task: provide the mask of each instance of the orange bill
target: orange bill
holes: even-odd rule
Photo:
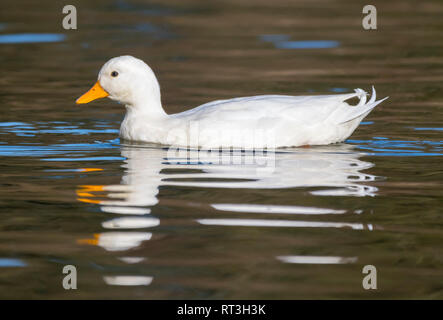
[[[97,81],[92,88],[76,100],[77,105],[78,104],[83,104],[88,103],[94,100],[106,97],[109,95],[101,86],[99,82]]]

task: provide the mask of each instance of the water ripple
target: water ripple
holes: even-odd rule
[[[357,145],[357,148],[366,151],[371,151],[368,154],[376,156],[400,156],[404,157],[417,156],[443,156],[443,141],[434,141],[424,140],[420,141],[398,140],[394,140],[383,137],[375,137],[370,140],[356,140],[350,139],[346,141]]]
[[[33,43],[57,42],[65,40],[66,36],[62,34],[42,33],[22,33],[20,34],[8,34],[0,35],[0,44],[12,44]]]
[[[275,34],[273,35],[263,35],[259,36],[259,39],[264,42],[269,42],[273,43],[276,48],[281,49],[317,49],[334,48],[340,46],[340,42],[333,40],[311,40],[293,41],[289,40],[291,36],[282,34]]]

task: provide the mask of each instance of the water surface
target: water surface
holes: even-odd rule
[[[79,15],[78,30],[63,30],[61,8],[50,1],[0,3],[0,100],[3,110],[0,120],[0,298],[67,299],[109,298],[113,299],[350,298],[443,298],[442,163],[443,48],[441,42],[443,3],[432,0],[419,7],[410,0],[376,4],[379,14],[379,30],[365,32],[361,27],[363,1],[325,2],[321,5],[307,1],[231,1],[209,4],[198,1],[145,2],[127,1],[81,1],[76,4]],[[347,141],[337,145],[284,149],[273,152],[231,152],[211,153],[180,149],[172,151],[159,145],[125,143],[118,139],[118,130],[125,108],[106,99],[80,107],[73,102],[95,82],[99,68],[108,58],[129,53],[148,62],[159,77],[165,109],[172,114],[212,100],[259,94],[334,94],[375,85],[379,97],[391,97],[375,109]],[[75,292],[62,289],[62,268],[70,263],[78,269],[78,288]],[[378,290],[371,292],[362,289],[363,267],[370,264],[378,269]]]

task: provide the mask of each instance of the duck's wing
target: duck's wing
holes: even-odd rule
[[[177,117],[197,121],[211,120],[224,121],[236,121],[240,120],[255,121],[263,119],[277,119],[286,120],[307,125],[319,123],[328,119],[338,124],[346,122],[368,112],[383,100],[375,101],[375,91],[373,88],[373,95],[368,103],[366,103],[366,92],[360,89],[356,89],[354,93],[331,95],[305,96],[265,95],[213,101],[202,105],[198,107],[175,115]],[[358,96],[360,100],[357,106],[349,106],[345,101]]]

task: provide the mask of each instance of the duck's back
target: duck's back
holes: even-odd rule
[[[366,105],[366,92],[358,89],[355,93],[331,95],[305,96],[264,95],[213,101],[187,111],[171,116],[181,122],[191,123],[198,126],[199,138],[199,144],[208,146],[226,145],[238,143],[239,138],[252,139],[258,135],[272,138],[276,147],[304,145],[325,144],[342,141],[353,132],[363,118],[378,102],[374,104],[375,96]],[[356,106],[351,106],[344,101],[354,97],[360,97],[360,103]]]
[[[355,96],[355,94],[346,95],[301,96],[271,95],[264,95],[213,101],[202,105],[193,109],[175,115],[181,118],[186,118],[193,121],[249,121],[245,125],[251,124],[255,121],[275,119],[288,120],[306,123],[316,123],[325,119],[339,107],[343,105],[344,100],[349,99],[349,96]]]

